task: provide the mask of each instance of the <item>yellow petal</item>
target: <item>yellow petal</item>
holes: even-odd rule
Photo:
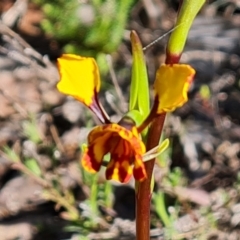
[[[159,104],[157,111],[157,113],[169,112],[174,111],[177,107],[181,107],[188,100],[187,93],[190,85],[195,73],[194,69],[188,65],[182,64],[175,64],[171,65],[163,65],[158,69],[154,86],[155,93],[158,98]]]
[[[59,83],[57,85],[58,90],[64,94],[72,96],[86,105],[89,106],[92,104],[94,98],[94,94],[99,91],[100,87],[100,79],[98,67],[95,60],[92,58],[88,58],[75,55],[71,54],[63,54],[58,60],[58,66],[61,78]]]

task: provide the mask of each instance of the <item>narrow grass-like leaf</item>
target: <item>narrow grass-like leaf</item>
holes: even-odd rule
[[[30,158],[30,159],[25,160],[24,162],[25,166],[35,174],[35,175],[40,176],[42,175],[41,170],[38,164],[35,159]]]

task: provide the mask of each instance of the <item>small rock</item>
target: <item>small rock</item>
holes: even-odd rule
[[[83,106],[78,102],[71,100],[65,102],[62,107],[62,111],[65,118],[72,123],[76,123],[80,118],[82,114],[84,114],[83,110]]]
[[[36,205],[45,201],[41,196],[42,192],[42,187],[33,180],[31,178],[24,176],[19,176],[14,178],[7,182],[1,190],[0,195],[0,218],[8,217],[7,216],[6,214],[8,211],[9,215],[15,215],[19,213],[21,211],[28,208],[31,208]]]
[[[0,224],[0,239],[3,240],[10,240],[17,239],[28,240],[32,240],[32,236],[34,235],[35,229],[31,224],[24,222],[20,223],[12,224]]]

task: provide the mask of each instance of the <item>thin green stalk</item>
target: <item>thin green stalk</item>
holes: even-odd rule
[[[97,198],[98,187],[97,178],[99,176],[95,175],[93,178],[93,180],[91,188],[90,203],[91,207],[95,214],[97,214],[98,213]]]
[[[165,194],[162,192],[160,192],[156,194],[153,199],[154,199],[157,214],[159,215],[165,227],[170,226],[171,222],[170,218],[166,210],[165,202],[164,198]]]

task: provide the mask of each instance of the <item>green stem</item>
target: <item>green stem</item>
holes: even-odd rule
[[[161,219],[165,227],[166,226],[170,226],[171,222],[170,218],[166,210],[165,201],[164,196],[165,198],[165,194],[162,192],[160,192],[156,195],[155,195],[153,199],[155,200],[156,211]]]
[[[96,215],[98,212],[97,198],[98,186],[97,180],[98,176],[96,174],[93,178],[93,180],[91,188],[90,202],[91,208],[94,212]]]
[[[137,187],[136,190],[136,239],[139,240],[149,240],[150,238],[150,210],[152,191],[151,185],[153,168],[155,163],[155,159],[145,162],[145,166],[148,177],[145,181],[141,182],[139,182]],[[146,148],[147,146],[147,151],[155,147],[159,144],[159,142],[163,127],[165,119],[166,114],[161,114],[159,117],[155,118],[149,130],[149,135],[148,133]]]
[[[169,39],[167,46],[166,57],[167,57],[166,62],[168,64],[174,64],[179,62],[182,53],[187,39],[188,33],[197,14],[203,5],[206,1],[207,0],[182,0],[180,5],[179,6],[179,10],[177,18],[177,21],[175,25],[176,27],[174,31],[172,33]]]

